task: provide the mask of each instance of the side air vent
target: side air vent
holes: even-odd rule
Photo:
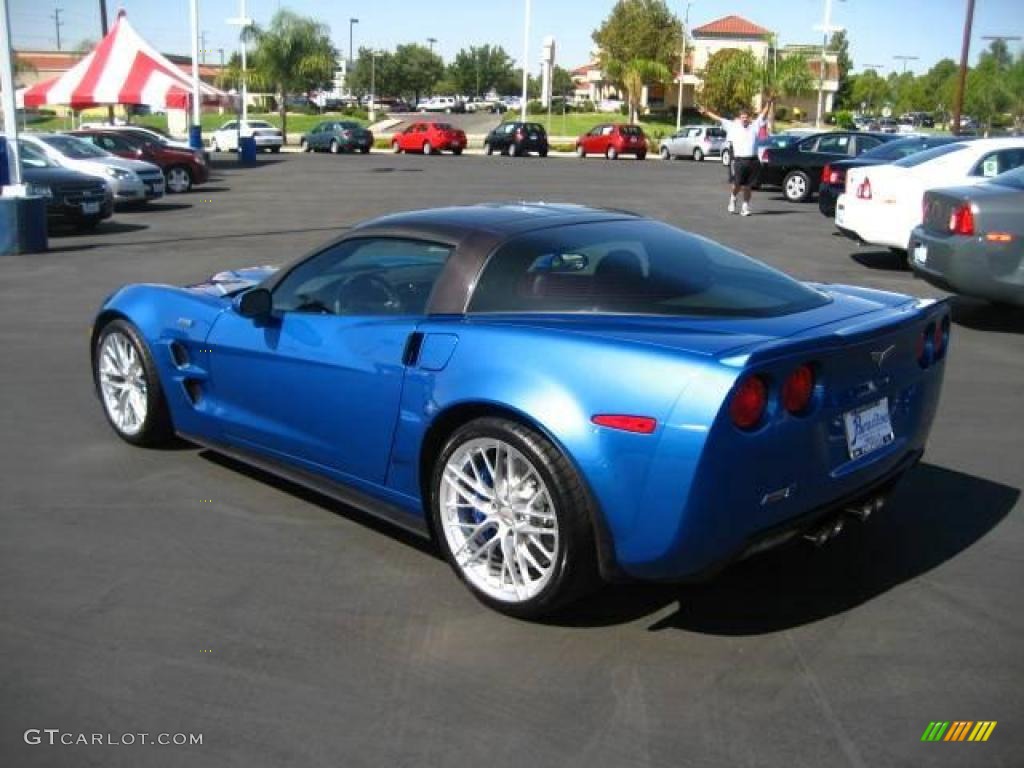
[[[202,398],[202,387],[200,382],[194,379],[186,379],[184,382],[184,387],[187,395],[192,404],[195,405],[199,404]]]
[[[173,361],[177,367],[182,368],[186,367],[189,363],[189,358],[188,351],[184,345],[177,341],[173,341],[170,345],[170,349]]]

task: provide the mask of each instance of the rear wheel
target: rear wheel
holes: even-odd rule
[[[732,155],[731,150],[725,148],[722,152],[722,162],[724,165],[728,165],[731,163]]]
[[[360,152],[363,154],[367,154],[370,152],[371,148],[369,145],[360,148]]]
[[[332,139],[330,143],[329,148],[330,153],[334,154],[338,154],[340,150],[340,147],[336,139]]]
[[[397,154],[401,153],[401,148],[399,143],[396,139],[392,143],[392,152]]]
[[[783,190],[785,198],[791,202],[804,202],[809,198],[811,193],[810,186],[810,177],[803,171],[796,170],[788,172],[783,181]]]
[[[636,154],[636,159],[639,160],[645,160],[646,156],[646,153],[647,152],[643,151]]]
[[[586,154],[584,147],[581,145],[577,145],[576,150],[576,154],[578,158],[583,159],[585,158]]]
[[[303,152],[310,152],[311,148],[304,137],[300,141],[300,150]]]
[[[701,163],[704,159],[704,153],[699,147],[694,149],[692,156],[693,160]]]
[[[173,430],[169,413],[155,364],[145,343],[135,326],[123,319],[116,319],[104,326],[97,338],[93,354],[93,367],[94,379],[107,420],[118,435],[127,442],[137,445],[153,446],[168,442],[173,438]]]
[[[452,150],[453,154],[457,156],[462,154],[463,150],[462,148],[455,148]]]
[[[433,148],[429,141],[423,143],[422,151],[424,155],[429,155],[433,154]]]
[[[618,156],[618,152],[614,146],[609,146],[606,151],[606,155],[607,159],[611,160],[615,160]]]
[[[493,155],[493,147],[489,142],[485,142],[484,147],[485,154],[489,156]]]
[[[667,146],[662,146],[660,150],[660,155],[663,160],[671,160],[672,156]]]
[[[546,148],[544,148],[538,151],[538,153],[539,157],[544,158],[548,157],[548,151],[550,151]]]
[[[480,418],[465,425],[452,434],[435,465],[431,482],[431,514],[440,547],[458,576],[478,599],[496,610],[522,618],[537,618],[550,614],[582,594],[597,583],[596,551],[589,505],[579,477],[564,455],[546,437],[517,423],[499,418]]]
[[[520,146],[514,142],[509,145],[508,152],[510,156],[515,157],[521,154]]]

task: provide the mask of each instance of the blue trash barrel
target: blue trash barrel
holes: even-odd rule
[[[255,137],[239,137],[239,147],[238,156],[240,164],[247,165],[252,165],[256,163],[256,159],[257,151]]]
[[[9,255],[45,252],[48,248],[46,205],[46,199],[42,197],[26,197],[22,198],[0,198],[0,255]]]
[[[0,136],[0,188],[10,184],[10,171],[8,163],[7,148],[7,141],[5,137]]]
[[[203,149],[202,132],[201,126],[197,125],[191,125],[189,129],[189,144],[191,148],[201,150]]]

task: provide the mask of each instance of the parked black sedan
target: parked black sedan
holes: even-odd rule
[[[48,224],[65,224],[80,230],[95,228],[102,220],[112,217],[113,209],[113,195],[110,188],[102,179],[60,167],[27,142],[19,141],[23,180],[30,194],[45,197]]]
[[[910,246],[910,264],[915,274],[928,282],[946,290],[999,303],[1024,306],[1024,203],[1024,167],[998,175],[985,183],[971,186],[930,190],[925,193],[923,223],[912,231]]]
[[[907,156],[940,145],[964,139],[948,135],[921,135],[886,142],[854,158],[847,158],[828,163],[822,170],[818,196],[819,209],[823,215],[831,219],[835,217],[836,201],[845,189],[846,174],[850,169],[864,166],[888,164]]]
[[[855,157],[897,137],[889,134],[852,131],[835,131],[811,135],[793,145],[780,148],[768,148],[762,152],[759,180],[761,186],[781,186],[786,199],[792,202],[804,202],[814,194],[814,180],[819,179],[825,165],[845,157]]]
[[[542,157],[547,156],[549,149],[548,137],[544,126],[539,123],[529,122],[512,121],[500,124],[486,135],[484,142],[485,153],[489,155],[496,151],[513,156],[519,156],[531,152],[535,152]]]
[[[319,123],[310,131],[302,136],[300,140],[300,146],[305,151],[328,151],[334,154],[342,152],[355,152],[368,153],[373,146],[374,138],[372,133],[357,122],[332,120]]]

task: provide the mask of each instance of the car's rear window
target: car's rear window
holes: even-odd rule
[[[905,157],[892,163],[892,165],[903,167],[913,167],[937,158],[960,151],[966,148],[968,144],[962,143],[951,143],[925,150]]]
[[[446,131],[453,130],[452,124],[447,123],[435,123],[434,126],[436,130]]]
[[[1024,167],[1020,167],[1016,169],[1008,171],[992,178],[988,183],[1014,188],[1020,190],[1024,190]]]
[[[541,124],[537,123],[525,123],[525,128],[528,132],[540,134],[545,134],[545,129]]]
[[[932,148],[956,141],[955,137],[931,137],[926,139],[918,138],[897,140],[884,143],[865,152],[861,156],[890,162]]]
[[[631,125],[620,126],[620,131],[622,135],[631,136],[639,136],[643,135],[643,131],[640,127]]]
[[[582,224],[537,231],[512,239],[497,250],[485,265],[467,310],[471,313],[602,313],[655,315],[776,316],[814,308],[830,301],[825,295],[755,260],[703,238],[652,220],[631,220]]]

